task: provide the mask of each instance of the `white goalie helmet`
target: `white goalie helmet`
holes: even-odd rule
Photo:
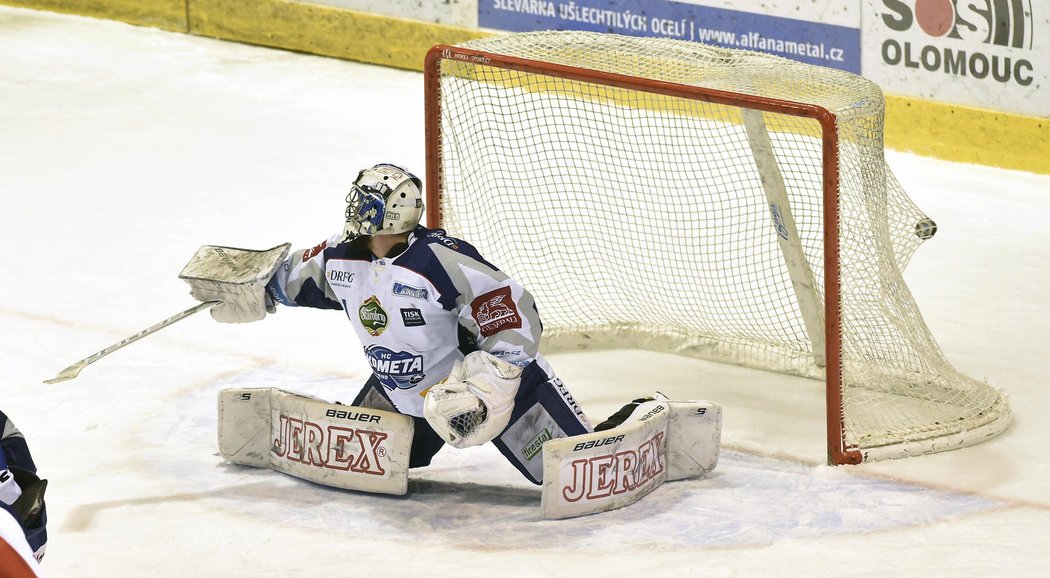
[[[393,164],[381,163],[360,172],[355,180],[347,197],[346,222],[344,230],[347,239],[362,235],[382,235],[403,233],[414,229],[421,220],[423,209],[421,180],[410,172]]]

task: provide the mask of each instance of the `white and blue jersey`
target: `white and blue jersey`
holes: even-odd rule
[[[448,376],[455,362],[477,348],[524,368],[509,425],[492,442],[531,482],[542,482],[542,442],[548,439],[579,435],[593,430],[586,416],[538,351],[542,327],[533,297],[521,285],[483,259],[472,246],[439,230],[419,226],[409,234],[407,247],[387,258],[376,258],[368,248],[366,236],[344,243],[339,235],[311,249],[293,252],[269,282],[266,289],[274,301],[285,305],[342,310],[358,336],[373,373],[354,401],[354,405],[392,410],[413,416],[416,426],[412,444],[410,467],[426,466],[444,443],[423,418],[424,397],[428,389]]]
[[[360,237],[357,242],[341,242],[338,235],[312,249],[293,252],[267,286],[272,299],[285,305],[343,310],[358,336],[374,374],[399,412],[418,417],[423,415],[423,396],[429,387],[447,377],[456,361],[462,359],[465,353],[478,348],[529,370],[523,380],[546,381],[554,378],[553,371],[538,352],[542,327],[533,297],[521,285],[483,259],[469,243],[445,235],[444,230],[419,227],[410,233],[406,250],[391,258],[375,258]]]

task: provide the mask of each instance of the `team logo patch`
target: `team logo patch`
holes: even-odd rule
[[[415,308],[401,308],[400,310],[403,321],[404,327],[412,327],[425,326],[426,324],[421,311]]]
[[[398,282],[394,282],[392,291],[394,295],[405,296],[424,300],[428,299],[429,294],[427,289],[415,287]]]
[[[371,345],[364,349],[375,376],[387,389],[410,389],[424,379],[423,364],[423,356],[403,351],[394,351],[386,347]]]
[[[478,325],[480,334],[484,337],[489,337],[501,331],[509,329],[518,329],[522,327],[522,318],[512,298],[510,287],[502,287],[479,296],[473,300],[471,304],[473,318]]]
[[[386,329],[388,322],[388,316],[376,296],[370,296],[359,308],[359,318],[368,333],[373,336],[379,336]]]

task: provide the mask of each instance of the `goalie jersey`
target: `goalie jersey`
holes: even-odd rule
[[[407,248],[391,257],[376,259],[366,245],[367,236],[343,243],[339,234],[311,249],[292,252],[267,285],[267,293],[276,302],[286,305],[342,310],[358,336],[374,374],[399,412],[422,418],[424,396],[428,388],[447,377],[455,362],[474,349],[481,349],[523,368],[522,388],[555,379],[551,368],[537,352],[542,328],[533,298],[522,286],[482,258],[475,248],[463,241],[446,235],[443,230],[417,226],[409,235]]]

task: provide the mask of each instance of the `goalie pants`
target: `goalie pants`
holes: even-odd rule
[[[549,378],[534,362],[524,369],[509,426],[492,442],[514,467],[533,483],[542,484],[542,443],[549,439],[581,435],[592,431],[592,427],[576,403],[558,378]],[[414,435],[411,447],[410,468],[427,466],[445,443],[423,417],[410,416],[414,421]],[[372,375],[354,401],[352,405],[397,412],[378,379]]]

